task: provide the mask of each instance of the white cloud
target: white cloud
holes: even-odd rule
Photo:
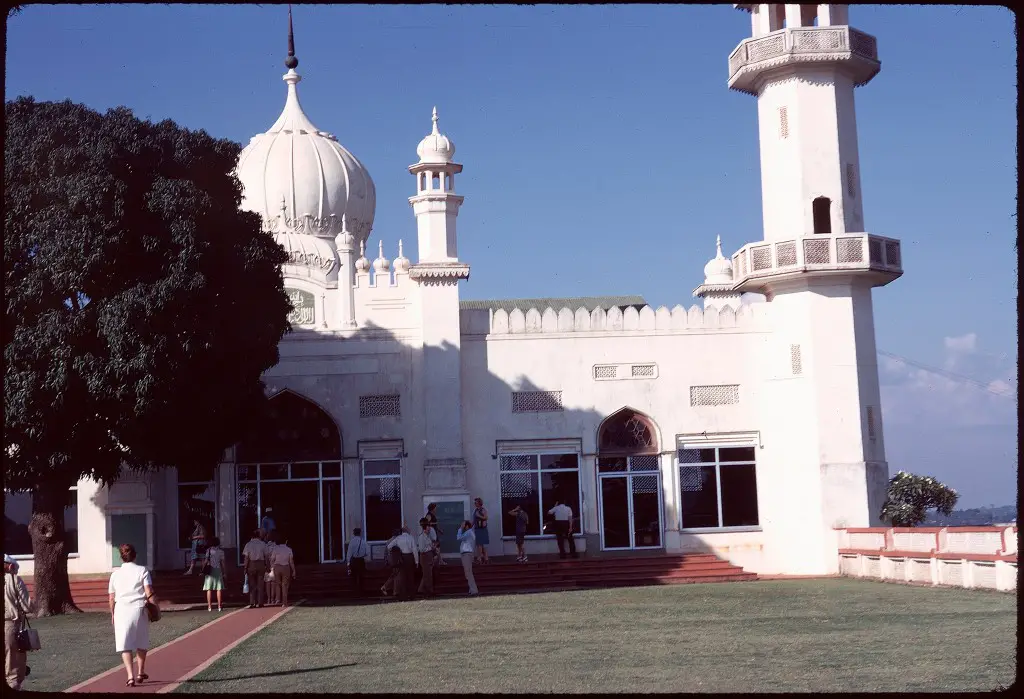
[[[977,347],[977,337],[975,333],[969,333],[959,337],[944,337],[944,345],[947,350],[957,353],[972,353],[976,351]]]

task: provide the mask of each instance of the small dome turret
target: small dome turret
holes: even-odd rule
[[[383,242],[379,241],[379,257],[373,261],[373,267],[376,273],[384,273],[389,271],[390,267],[390,263],[384,255],[383,250]]]
[[[421,164],[426,163],[446,164],[452,162],[455,152],[455,145],[448,137],[440,133],[438,127],[438,116],[436,107],[434,107],[432,117],[432,132],[421,141],[417,147],[417,152]]]
[[[704,266],[705,284],[726,284],[733,282],[733,271],[731,261],[723,256],[721,246],[721,239],[719,234],[716,240],[716,256]]]
[[[403,255],[403,245],[402,240],[399,240],[398,256],[393,263],[393,269],[397,272],[407,272],[410,267],[410,260]]]
[[[360,241],[360,256],[355,263],[355,268],[358,273],[367,273],[370,268],[370,263],[365,254],[365,241]]]

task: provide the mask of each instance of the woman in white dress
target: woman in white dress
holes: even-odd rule
[[[121,654],[128,678],[126,686],[133,687],[149,678],[144,669],[149,643],[149,619],[145,606],[148,600],[155,602],[150,573],[146,568],[135,563],[136,551],[132,544],[123,544],[118,548],[123,565],[112,573],[108,589],[112,623],[114,628],[116,651]],[[137,662],[137,673],[133,665],[133,651]]]

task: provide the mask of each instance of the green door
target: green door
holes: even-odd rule
[[[111,529],[112,565],[119,568],[122,563],[119,551],[120,544],[128,543],[134,546],[137,554],[136,563],[142,566],[148,567],[147,534],[147,514],[122,514],[120,515],[111,515]]]
[[[459,544],[457,538],[457,533],[461,525],[466,518],[465,505],[462,501],[437,502],[436,514],[438,521],[438,526],[443,533],[439,534],[442,554],[457,554],[459,550]]]

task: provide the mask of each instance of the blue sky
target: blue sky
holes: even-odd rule
[[[415,185],[407,170],[435,106],[465,168],[461,179],[460,256],[474,267],[464,298],[641,294],[653,305],[689,304],[719,234],[728,253],[762,235],[755,98],[727,90],[727,55],[750,31],[749,17],[729,6],[322,6],[294,8],[302,105],[315,124],[332,133],[369,168],[378,190],[374,234],[393,258],[400,237],[414,253],[415,223],[406,200]],[[1016,500],[1016,299],[1015,46],[1013,15],[1004,7],[852,6],[851,24],[877,37],[883,71],[856,95],[866,229],[903,240],[904,278],[874,293],[878,348],[948,372],[1013,392],[1010,399],[894,360],[882,361],[883,413],[889,468],[932,473],[961,490],[963,507]],[[71,99],[101,110],[123,104],[142,117],[165,118],[243,143],[272,124],[284,104],[285,7],[231,5],[30,6],[8,23],[6,98],[29,93],[41,100]]]

